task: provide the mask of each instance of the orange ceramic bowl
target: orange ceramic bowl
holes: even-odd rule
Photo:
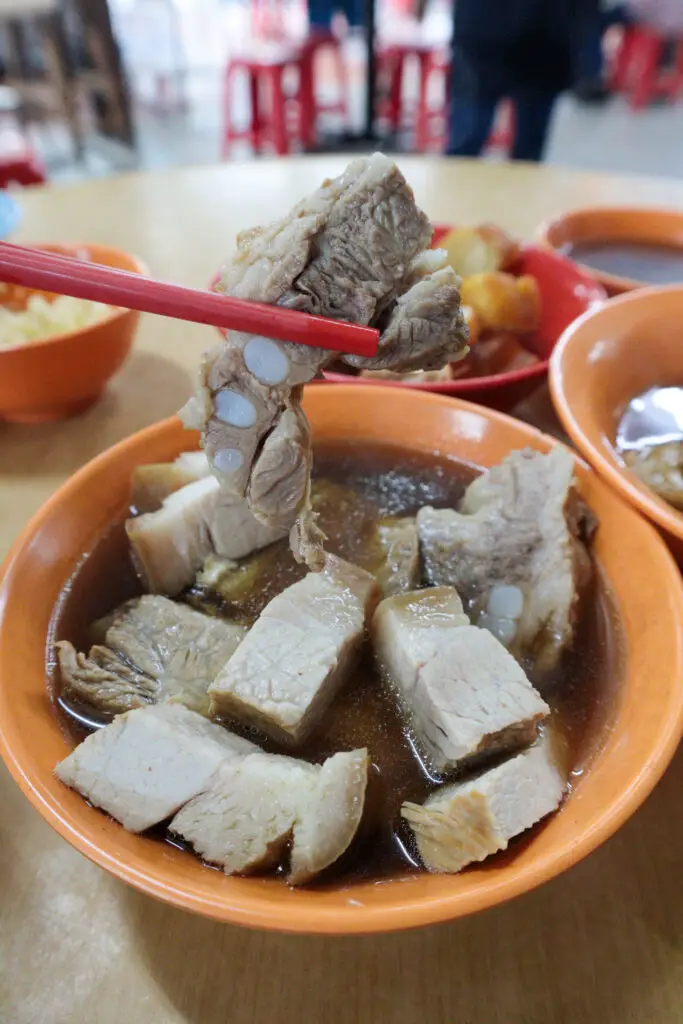
[[[585,316],[565,332],[551,359],[550,384],[554,405],[567,433],[584,456],[615,490],[661,528],[679,559],[683,553],[683,514],[660,498],[626,468],[614,447],[618,424],[627,403],[638,394],[653,386],[683,385],[683,287],[673,286],[662,289],[644,289],[613,299],[593,314]]]
[[[111,312],[99,322],[77,330],[57,334],[45,340],[10,346],[0,345],[0,419],[25,423],[57,420],[85,410],[98,399],[106,383],[124,362],[130,350],[139,319],[139,312],[113,307]],[[70,256],[87,256],[92,262],[145,275],[148,269],[133,256],[113,248],[91,244],[62,245],[37,243],[35,247]],[[0,297],[1,304],[22,307],[31,292],[10,286]]]
[[[581,462],[576,465],[585,496],[601,520],[594,552],[612,594],[626,639],[627,656],[618,670],[618,689],[605,727],[597,736],[593,755],[561,810],[507,859],[454,876],[410,875],[383,882],[293,890],[274,878],[230,878],[201,864],[197,857],[155,840],[131,834],[53,778],[53,767],[71,749],[46,692],[45,658],[49,624],[57,597],[85,552],[91,550],[109,523],[125,515],[132,469],[139,463],[171,459],[197,443],[173,418],[139,432],[92,461],[57,491],[18,538],[5,563],[0,591],[0,752],[19,785],[45,819],[84,855],[141,890],[175,905],[224,921],[284,931],[330,933],[360,933],[399,929],[448,920],[489,907],[532,888],[572,866],[607,838],[638,808],[663,772],[678,744],[683,718],[683,584],[671,556],[655,530]],[[547,452],[556,442],[523,424],[486,409],[444,397],[387,388],[321,385],[307,389],[305,404],[316,438],[393,444],[415,452],[443,452],[483,466],[497,462],[512,449],[528,445]]]
[[[589,309],[605,300],[606,293],[590,274],[559,255],[532,245],[524,245],[512,272],[518,275],[527,274],[536,278],[541,292],[541,320],[538,330],[523,343],[539,359],[536,363],[519,369],[483,376],[465,377],[450,381],[433,382],[375,381],[368,378],[352,377],[348,374],[325,372],[325,380],[337,383],[353,381],[362,385],[381,386],[451,395],[504,411],[509,410],[530,395],[546,378],[550,355],[559,336],[571,322]],[[444,226],[437,226],[434,233],[433,243],[436,247],[450,228]]]
[[[595,207],[570,211],[544,223],[538,228],[537,237],[542,245],[565,255],[570,254],[572,247],[580,244],[604,242],[615,242],[661,246],[679,250],[683,258],[683,212],[675,210],[620,207],[611,208]],[[603,285],[609,295],[614,295],[645,286],[647,282],[604,272],[578,262],[581,269],[590,274]]]

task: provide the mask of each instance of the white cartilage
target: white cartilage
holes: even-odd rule
[[[255,406],[249,399],[238,393],[227,389],[222,389],[216,393],[214,400],[214,415],[222,422],[235,427],[245,429],[253,426],[256,422],[257,416]]]
[[[223,473],[228,473],[236,471],[242,467],[244,463],[244,457],[242,452],[234,448],[220,450],[216,453],[213,460],[216,469]]]
[[[281,384],[287,379],[290,368],[289,359],[283,350],[273,341],[263,337],[255,336],[245,346],[243,356],[246,367],[258,380],[267,385],[274,386]]]

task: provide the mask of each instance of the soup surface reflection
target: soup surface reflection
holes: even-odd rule
[[[652,387],[634,398],[628,403],[617,428],[616,446],[625,463],[640,480],[660,497],[679,510],[683,510],[683,387]]]

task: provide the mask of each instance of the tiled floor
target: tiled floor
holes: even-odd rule
[[[239,47],[249,30],[249,7],[238,0],[177,0],[175,20],[169,21],[169,5],[162,0],[147,0],[141,4],[147,20],[134,16],[132,0],[117,0],[119,30],[137,94],[138,153],[135,157],[108,144],[92,143],[85,162],[77,166],[70,160],[68,143],[57,127],[40,134],[39,145],[48,162],[52,178],[59,180],[106,174],[135,167],[154,168],[218,161],[222,121],[221,100],[221,71],[229,52]],[[558,105],[547,158],[551,163],[584,168],[683,177],[683,105],[659,106],[635,114],[618,98],[598,108],[585,107],[566,96]],[[186,70],[177,80],[188,105],[186,111],[154,109],[155,75],[183,66]],[[348,59],[351,70],[351,116],[357,126],[362,116],[363,45],[358,41],[349,44]],[[433,0],[421,33],[432,42],[447,40],[450,31],[448,10],[444,0]],[[387,14],[386,0],[379,0],[379,31],[384,37],[415,33],[410,24]],[[295,34],[304,32],[305,18],[300,1],[290,0],[287,17],[289,30]],[[246,94],[237,114],[246,117]],[[249,158],[248,151],[237,151],[234,158]]]
[[[613,99],[604,108],[587,108],[566,97],[559,103],[553,127],[548,157],[551,163],[575,167],[678,177],[683,177],[683,104],[656,107],[637,113],[631,111],[621,99]]]

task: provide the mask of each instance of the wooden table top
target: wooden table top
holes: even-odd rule
[[[271,1024],[272,1020],[311,1024],[593,1024],[679,1024],[683,1019],[683,820],[680,791],[681,753],[643,809],[607,844],[572,871],[512,903],[449,925],[394,935],[355,939],[278,936],[220,925],[165,906],[133,891],[76,853],[43,822],[0,766],[0,1021],[4,1024],[225,1024]],[[29,191],[20,196],[26,213],[18,241],[99,241],[136,252],[160,278],[203,287],[231,249],[236,231],[277,216],[347,162],[342,156],[257,162],[129,176]],[[0,559],[26,520],[68,475],[113,442],[180,407],[189,393],[198,356],[213,340],[210,328],[144,317],[133,355],[96,408],[68,423],[30,427],[0,426]],[[401,162],[420,202],[435,222],[495,222],[529,239],[539,221],[572,206],[599,204],[683,206],[683,182],[575,173],[558,169],[407,158]],[[529,416],[548,426],[548,401],[542,394]]]

